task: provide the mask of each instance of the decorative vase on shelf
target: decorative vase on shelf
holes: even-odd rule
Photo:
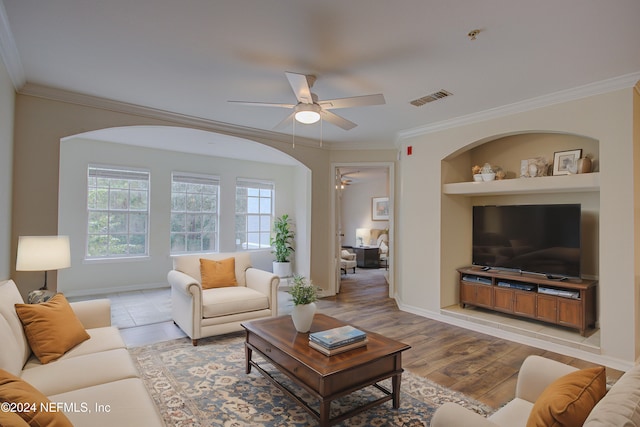
[[[492,168],[492,167],[489,163],[485,163],[483,167],[481,168],[481,172],[482,180],[485,181],[493,181],[495,178],[495,172]]]
[[[313,302],[308,304],[296,305],[293,308],[291,315],[293,322],[295,327],[298,332],[305,333],[309,332],[311,327],[316,310],[316,304]]]
[[[591,172],[592,164],[591,159],[588,157],[583,157],[578,160],[577,165],[577,173],[589,173]]]

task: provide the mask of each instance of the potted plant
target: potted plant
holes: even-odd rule
[[[275,218],[274,223],[274,231],[275,235],[271,237],[270,242],[273,249],[272,252],[275,256],[276,259],[273,263],[273,273],[280,277],[290,277],[292,273],[291,263],[289,258],[294,251],[292,244],[295,235],[291,229],[291,221],[287,213],[279,217]]]
[[[315,301],[318,299],[318,289],[311,281],[300,275],[294,275],[293,280],[293,284],[288,292],[292,296],[292,300],[294,305],[291,316],[296,330],[303,333],[309,332],[316,309]]]

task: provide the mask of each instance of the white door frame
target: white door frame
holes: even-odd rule
[[[332,253],[331,258],[334,262],[335,279],[333,287],[330,291],[333,295],[339,291],[340,281],[341,276],[340,269],[340,256],[341,240],[340,231],[338,228],[340,222],[337,216],[341,213],[337,210],[340,205],[339,196],[339,190],[335,184],[335,178],[337,169],[347,167],[382,167],[388,169],[389,185],[389,243],[390,241],[388,264],[389,297],[393,298],[395,294],[395,263],[394,261],[397,244],[394,233],[395,207],[395,162],[332,162],[330,176],[333,195],[331,198],[330,212],[332,212],[331,225],[331,230],[333,230],[333,242],[330,246]]]

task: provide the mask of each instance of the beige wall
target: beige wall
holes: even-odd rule
[[[637,197],[633,184],[633,108],[632,89],[625,89],[466,125],[450,129],[408,137],[401,141],[402,150],[400,183],[402,203],[398,224],[401,254],[399,258],[398,293],[401,306],[408,310],[435,316],[456,292],[456,268],[470,264],[470,227],[469,214],[470,198],[443,196],[441,191],[442,179],[447,174],[447,179],[459,173],[449,165],[443,171],[442,160],[499,137],[529,132],[555,132],[585,136],[599,142],[600,171],[599,280],[599,322],[601,330],[601,349],[603,357],[628,364],[638,358],[636,313],[639,301],[634,285],[637,272],[634,260],[638,242],[635,238],[634,205]],[[409,157],[403,151],[407,145],[413,145],[413,155]]]
[[[177,118],[160,119],[147,116],[139,111],[131,114],[20,94],[16,96],[14,143],[15,147],[13,190],[17,195],[12,209],[11,272],[23,294],[40,285],[42,276],[27,272],[15,272],[14,268],[17,239],[20,234],[56,234],[58,225],[58,172],[60,139],[93,130],[120,126],[139,125],[188,125]],[[310,219],[310,230],[304,230],[311,236],[310,255],[310,276],[315,283],[329,290],[334,284],[329,247],[333,235],[326,232],[331,221],[328,211],[332,185],[330,178],[329,151],[297,143],[295,149],[288,142],[261,139],[252,136],[248,138],[281,150],[297,159],[311,170],[312,177],[310,199],[311,208]],[[194,128],[212,131],[220,131],[216,125],[199,122]],[[56,289],[57,277],[54,271],[50,276],[51,288]]]
[[[0,57],[0,280],[9,279],[11,268],[10,269],[11,233],[12,184],[13,140],[13,128],[15,91],[4,64]]]

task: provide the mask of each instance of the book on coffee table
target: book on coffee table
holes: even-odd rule
[[[366,333],[349,325],[312,333],[309,334],[309,342],[314,343],[324,348],[329,350],[359,342],[366,339]]]
[[[332,349],[328,349],[318,344],[313,341],[309,340],[309,346],[314,349],[322,353],[327,356],[330,356],[341,353],[358,348],[366,346],[368,342],[366,336],[363,340],[357,341],[350,344],[343,345]]]

